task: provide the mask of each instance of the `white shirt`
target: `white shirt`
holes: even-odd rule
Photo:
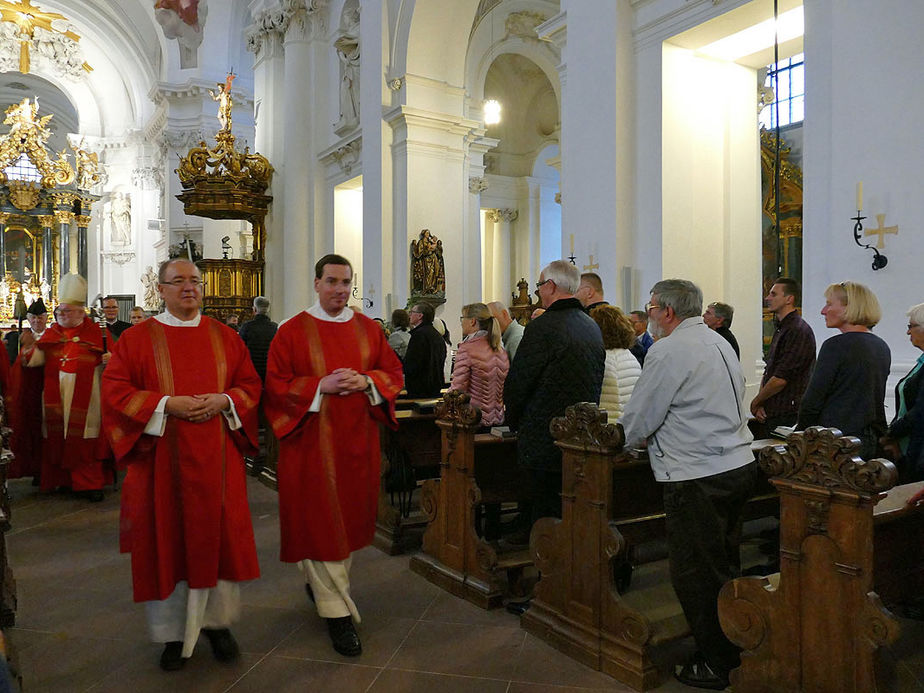
[[[690,317],[679,324],[670,335],[655,342],[648,350],[644,366],[620,421],[625,429],[627,446],[635,446],[647,438],[650,463],[656,480],[665,482],[702,478],[738,468],[754,460],[750,445],[753,437],[747,426],[747,404],[745,400],[745,381],[737,358],[728,342],[720,335],[706,327],[701,317]]]

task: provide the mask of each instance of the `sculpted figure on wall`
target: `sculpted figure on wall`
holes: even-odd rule
[[[423,229],[420,234],[418,240],[411,242],[412,273],[412,295],[416,297],[437,297],[444,298],[446,288],[442,241],[433,236],[428,229]]]
[[[157,291],[158,277],[150,264],[140,278],[142,284],[144,288],[143,301],[143,307],[147,310],[157,310],[159,306],[159,301]]]
[[[333,42],[340,62],[340,72],[341,76],[339,90],[340,117],[334,129],[339,135],[359,125],[359,79],[360,57],[359,27],[360,15],[358,7],[347,11],[344,21],[346,25],[343,34]]]
[[[111,204],[110,218],[111,224],[111,241],[113,245],[129,245],[131,242],[131,205],[130,198],[126,195],[122,193],[116,193],[113,198]]]

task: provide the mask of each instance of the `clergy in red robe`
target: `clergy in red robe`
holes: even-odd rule
[[[41,489],[45,491],[65,486],[96,502],[103,500],[102,487],[110,481],[110,473],[103,467],[100,433],[100,377],[104,363],[109,359],[103,345],[103,334],[99,326],[89,318],[86,312],[86,281],[77,274],[69,274],[62,278],[59,288],[59,303],[55,310],[56,322],[44,332],[37,342],[27,333],[22,336],[22,360],[27,369],[44,366],[43,391],[43,440],[41,478]]]
[[[228,628],[240,609],[240,582],[258,578],[259,570],[247,497],[243,455],[255,452],[261,383],[245,346],[233,330],[199,313],[201,282],[199,271],[191,261],[173,259],[160,266],[159,291],[167,311],[124,331],[103,376],[104,427],[118,464],[127,468],[122,490],[121,551],[131,553],[134,601],[145,602],[152,640],[165,643],[160,665],[167,670],[180,669],[191,655],[201,631],[206,635],[216,658],[225,662],[239,657],[239,648]]]
[[[352,267],[345,257],[329,254],[317,262],[314,286],[319,302],[281,325],[271,344],[266,374],[265,413],[279,441],[278,479],[281,532],[281,560],[299,563],[305,572],[308,592],[315,602],[320,616],[326,619],[335,651],[353,657],[361,653],[361,645],[352,621],[360,618],[349,592],[349,565],[351,553],[371,543],[373,538],[380,476],[379,422],[396,428],[395,400],[403,385],[402,366],[377,323],[346,307],[352,285]]]
[[[8,478],[33,477],[33,485],[38,485],[40,479],[42,444],[42,396],[44,372],[42,367],[30,368],[24,367],[21,352],[16,358],[10,372],[9,389],[4,391],[8,415],[8,422],[12,430],[10,444],[14,457],[8,469]],[[40,340],[46,329],[48,314],[43,299],[39,298],[28,307],[26,317],[30,327],[32,338],[36,341]]]

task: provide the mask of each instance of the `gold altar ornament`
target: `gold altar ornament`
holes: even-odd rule
[[[46,12],[31,4],[31,0],[21,0],[14,2],[7,0],[0,0],[0,21],[13,23],[18,27],[20,43],[20,62],[19,69],[21,73],[28,74],[31,68],[30,51],[30,45],[34,41],[36,28],[42,29],[50,33],[59,34],[75,42],[79,41],[81,37],[73,31],[56,29],[53,24],[56,21],[67,21],[66,16],[52,12]],[[92,71],[92,67],[85,61],[82,66],[86,72]]]

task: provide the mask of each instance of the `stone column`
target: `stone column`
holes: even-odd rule
[[[512,262],[511,253],[512,222],[518,218],[518,209],[497,209],[496,214],[496,220],[494,238],[494,282],[495,296],[503,300],[513,289],[510,270]]]
[[[55,217],[58,223],[59,245],[59,271],[60,277],[64,276],[70,272],[71,263],[70,242],[70,228],[75,216],[73,212],[56,210]]]
[[[6,262],[6,250],[5,235],[6,225],[11,215],[5,212],[0,212],[0,279],[5,278],[7,269]]]
[[[42,246],[43,270],[42,281],[51,286],[53,283],[54,268],[53,247],[52,226],[55,219],[53,215],[41,215],[38,217],[42,230]]]
[[[77,227],[77,270],[78,274],[86,279],[88,278],[88,229],[91,219],[90,215],[82,215],[76,217]]]

